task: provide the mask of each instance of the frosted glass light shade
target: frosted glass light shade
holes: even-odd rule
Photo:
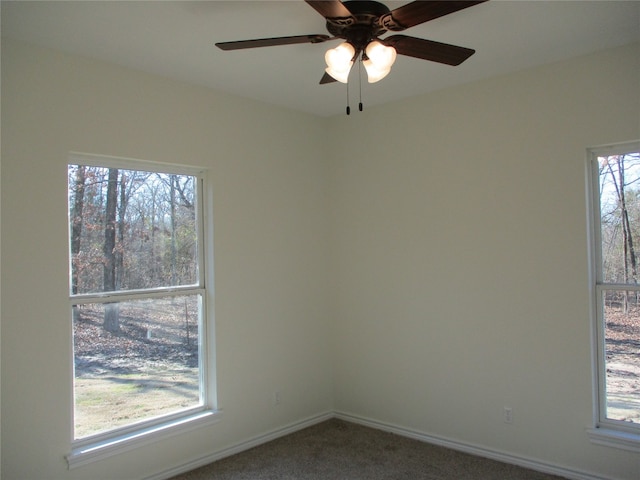
[[[393,47],[389,47],[376,40],[374,40],[367,45],[366,50],[366,55],[377,68],[381,69],[390,68],[396,60],[396,51]]]
[[[353,64],[353,58],[355,54],[355,49],[350,43],[345,42],[332,49],[328,50],[325,55],[325,60],[327,64],[326,72],[335,79],[343,83],[347,83],[350,70]]]
[[[363,61],[363,64],[367,73],[368,83],[374,83],[379,81],[388,75],[391,69],[390,67],[381,69],[376,66],[368,59]]]
[[[374,83],[387,76],[396,58],[396,52],[394,48],[383,45],[380,41],[374,40],[367,45],[365,52],[367,57],[363,62],[363,64],[367,73],[369,83]]]

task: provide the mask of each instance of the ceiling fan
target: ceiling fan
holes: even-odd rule
[[[347,83],[350,70],[354,62],[360,58],[367,72],[369,83],[377,82],[388,74],[397,54],[403,55],[450,65],[459,65],[476,52],[472,49],[399,34],[395,34],[383,39],[379,37],[389,31],[397,32],[487,1],[488,0],[466,1],[445,0],[441,1],[414,1],[392,10],[380,2],[365,0],[352,0],[343,2],[339,0],[304,0],[326,19],[326,28],[332,36],[321,34],[312,34],[215,43],[217,47],[225,51],[261,47],[308,43],[320,43],[336,39],[346,40],[337,47],[327,51],[325,57],[327,68],[319,84],[324,84],[336,81]]]

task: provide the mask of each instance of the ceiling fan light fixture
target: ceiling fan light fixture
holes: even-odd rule
[[[371,60],[367,58],[363,60],[363,64],[367,73],[368,83],[375,83],[381,80],[386,77],[389,73],[391,69],[390,67],[381,69],[374,65]]]
[[[385,45],[377,40],[372,40],[367,46],[365,51],[366,55],[375,67],[379,69],[384,69],[391,68],[395,61],[397,54],[395,48]]]
[[[350,70],[353,64],[353,59],[355,55],[355,48],[349,42],[344,42],[336,47],[327,51],[325,55],[325,59],[327,66],[325,72],[335,79],[343,83],[347,83]]]
[[[379,81],[388,75],[397,55],[396,50],[392,47],[386,46],[377,40],[373,40],[367,45],[363,59],[363,64],[367,73],[369,83],[374,83]]]

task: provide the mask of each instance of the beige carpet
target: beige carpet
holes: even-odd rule
[[[549,480],[562,478],[436,446],[336,419],[335,418],[176,477],[172,480],[341,480],[421,480],[470,480]]]

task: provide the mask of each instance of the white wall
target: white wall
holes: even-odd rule
[[[640,455],[590,444],[584,430],[592,424],[592,383],[588,299],[585,188],[585,149],[589,146],[640,138],[640,49],[635,45],[444,91],[364,112],[359,119],[334,119],[329,134],[340,146],[333,160],[332,211],[335,335],[335,409],[456,441],[577,470],[596,472],[608,478],[640,479]],[[503,406],[513,407],[513,425],[503,423]]]
[[[2,474],[5,479],[138,478],[164,470],[270,430],[332,409],[331,370],[327,300],[327,171],[324,161],[320,119],[222,95],[210,91],[84,59],[3,40],[2,51],[2,437]],[[224,415],[217,425],[68,472],[64,455],[70,452],[71,378],[70,321],[67,302],[66,164],[69,150],[209,167],[214,189],[216,320],[219,403]],[[281,391],[282,405],[272,406],[272,390]]]
[[[639,457],[630,453],[589,444],[585,430],[592,422],[584,176],[585,147],[640,137],[640,52],[637,45],[469,85],[344,117],[319,119],[96,62],[2,40],[2,473],[4,478],[142,478],[273,429],[333,409],[496,450],[614,478],[636,479],[640,473]],[[223,420],[212,427],[68,472],[63,455],[69,452],[71,352],[67,292],[66,177],[66,161],[69,150],[208,166],[214,186],[216,316],[218,383]],[[502,406],[513,407],[514,424],[502,423]],[[283,393],[281,407],[270,405],[274,387]],[[333,139],[330,160],[324,139]]]

